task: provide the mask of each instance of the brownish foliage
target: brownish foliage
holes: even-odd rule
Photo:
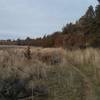
[[[77,48],[81,48],[86,46],[86,39],[84,35],[75,34],[77,35],[73,34],[73,35],[68,34],[70,35],[62,35],[55,38],[55,46],[58,47],[66,47],[64,48],[68,47],[66,48],[73,48],[71,47]]]

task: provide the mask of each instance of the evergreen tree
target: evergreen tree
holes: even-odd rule
[[[92,5],[90,6],[89,7],[85,15],[85,17],[91,19],[89,18],[94,18],[95,16],[95,12]]]
[[[96,20],[100,22],[100,4],[98,5],[97,6],[95,11],[96,13]]]
[[[89,7],[84,16],[81,17],[79,21],[81,25],[82,24],[87,23],[85,24],[89,23],[89,21],[93,20],[95,17],[95,12],[93,8],[93,6],[89,6]]]
[[[66,25],[62,30],[63,34],[71,34],[75,33],[76,29],[75,31],[76,28],[74,24],[72,23],[68,23],[70,24],[66,24]]]
[[[93,7],[94,6],[89,6],[89,7],[84,16],[81,17],[79,21],[80,25],[81,25],[82,31],[84,34],[88,34],[92,33],[91,30],[92,30],[92,26],[94,22],[95,18],[96,15],[94,10]]]

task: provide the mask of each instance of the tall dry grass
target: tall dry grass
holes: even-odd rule
[[[11,77],[18,78],[21,80],[26,80],[25,83],[26,84],[27,84],[25,88],[30,88],[35,87],[38,85],[41,87],[46,86],[49,92],[49,97],[45,99],[52,100],[52,99],[57,100],[99,100],[100,98],[100,93],[99,89],[100,85],[100,50],[98,49],[89,48],[82,50],[79,49],[70,51],[71,50],[65,50],[61,48],[35,48],[31,47],[30,49],[32,58],[28,60],[25,56],[24,54],[26,49],[24,47],[22,48],[17,48],[1,49],[0,52],[0,78],[1,80],[5,80]]]

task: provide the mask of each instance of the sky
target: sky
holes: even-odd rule
[[[70,22],[74,22],[80,18],[86,11],[89,6],[92,5],[94,6],[94,8],[97,3],[97,1],[95,0],[0,0],[0,39],[18,39],[16,38],[24,39],[27,37],[35,38],[37,37],[41,37],[45,35],[50,34],[56,31],[61,31],[62,27],[68,23]]]

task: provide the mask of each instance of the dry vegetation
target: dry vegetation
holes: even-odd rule
[[[0,98],[3,100],[21,100],[19,99],[26,100],[31,100],[35,99],[36,100],[69,100],[100,100],[100,88],[99,90],[100,84],[100,50],[91,48],[86,49],[82,50],[78,49],[73,51],[68,50],[64,50],[61,48],[36,48],[30,47],[32,48],[18,48],[0,49]]]

